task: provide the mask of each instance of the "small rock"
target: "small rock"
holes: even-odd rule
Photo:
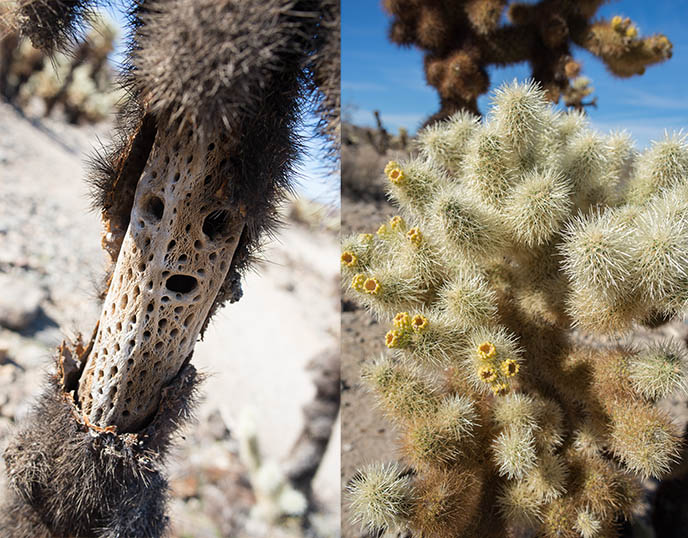
[[[20,331],[28,327],[36,318],[40,311],[40,305],[46,296],[44,291],[19,278],[7,275],[0,275],[0,319],[0,324],[10,329]]]

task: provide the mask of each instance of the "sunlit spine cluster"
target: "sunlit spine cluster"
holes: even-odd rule
[[[370,528],[407,529],[426,537],[504,536],[524,531],[547,537],[595,538],[616,536],[618,521],[630,516],[641,499],[638,478],[667,476],[680,453],[680,432],[655,402],[688,386],[685,353],[680,344],[668,342],[652,347],[586,347],[571,340],[572,329],[614,336],[643,323],[688,313],[688,143],[678,132],[639,153],[625,132],[604,136],[591,130],[583,114],[553,110],[538,85],[513,83],[495,91],[491,113],[482,122],[463,112],[419,133],[419,156],[385,166],[389,196],[400,212],[373,232],[346,237],[341,255],[343,284],[350,296],[389,328],[384,337],[387,353],[364,367],[362,375],[386,416],[402,430],[401,463],[376,464],[359,471],[349,484],[349,499],[359,521]],[[617,31],[628,32],[631,26],[622,20]]]

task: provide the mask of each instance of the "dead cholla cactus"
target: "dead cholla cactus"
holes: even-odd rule
[[[291,187],[292,167],[301,149],[296,131],[305,97],[323,114],[322,132],[335,137],[338,126],[338,72],[322,55],[338,49],[338,1],[330,0],[248,2],[243,0],[154,0],[132,3],[129,66],[124,80],[129,96],[119,116],[112,144],[95,159],[91,179],[95,202],[104,223],[103,245],[112,261],[106,280],[101,317],[88,342],[61,346],[57,372],[38,407],[16,435],[5,454],[11,491],[0,523],[1,535],[24,536],[161,536],[168,526],[165,514],[166,484],[162,470],[167,447],[190,413],[198,377],[190,363],[195,343],[218,307],[241,298],[240,276],[249,266],[264,237],[277,224],[277,206]],[[62,48],[79,30],[95,1],[21,0],[15,4],[21,29],[37,44],[50,51]]]
[[[640,154],[623,132],[603,136],[591,130],[581,113],[554,111],[536,83],[503,86],[495,93],[491,113],[483,123],[464,111],[419,133],[420,156],[403,163],[390,162],[385,169],[391,197],[401,212],[374,232],[345,238],[341,260],[347,292],[390,328],[384,338],[391,355],[366,365],[362,375],[385,413],[402,431],[401,455],[406,466],[376,464],[360,471],[349,484],[350,500],[359,520],[368,527],[409,528],[420,536],[437,537],[513,536],[525,530],[544,537],[616,537],[615,523],[631,514],[640,497],[638,478],[665,476],[679,457],[680,432],[654,402],[687,386],[686,355],[682,345],[670,342],[646,349],[586,347],[569,339],[573,328],[595,334],[617,334],[660,314],[667,318],[688,313],[688,146],[685,136],[673,133]]]
[[[671,58],[672,44],[662,34],[641,38],[638,29],[631,21],[617,16],[610,21],[594,17],[604,1],[590,0],[575,2],[552,0],[526,3],[506,0],[471,0],[459,2],[452,0],[385,0],[383,5],[393,18],[389,32],[390,41],[402,46],[416,46],[425,52],[425,71],[428,84],[438,89],[441,109],[427,123],[443,119],[460,110],[478,113],[477,100],[490,86],[487,68],[525,62],[531,64],[533,78],[541,84],[550,100],[557,103],[562,95],[566,102],[578,108],[595,103],[582,101],[580,82],[572,83],[580,74],[581,65],[572,57],[571,45],[580,46],[601,59],[615,76],[626,77],[643,73],[646,67]],[[504,23],[502,16],[505,10],[508,22]]]

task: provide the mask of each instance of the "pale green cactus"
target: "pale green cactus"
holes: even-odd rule
[[[391,354],[363,368],[363,380],[377,396],[380,407],[402,432],[401,458],[414,472],[403,474],[395,464],[376,465],[358,474],[350,485],[351,502],[357,518],[369,527],[406,528],[423,537],[507,536],[525,529],[544,537],[614,537],[619,516],[628,516],[639,501],[638,477],[665,477],[679,456],[680,434],[668,416],[654,405],[658,399],[687,388],[685,352],[674,342],[647,349],[585,347],[569,338],[572,329],[615,336],[659,315],[670,317],[688,314],[688,143],[682,134],[671,134],[644,152],[636,152],[628,133],[599,134],[591,130],[581,113],[554,111],[537,85],[513,83],[496,91],[491,113],[481,122],[463,111],[418,133],[419,157],[386,166],[390,197],[401,213],[374,232],[344,239],[342,259],[343,282],[350,295],[390,328],[384,339]],[[456,495],[456,485],[463,484],[463,496]]]

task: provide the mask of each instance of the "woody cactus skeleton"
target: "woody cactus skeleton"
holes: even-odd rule
[[[491,115],[483,122],[464,111],[419,133],[420,156],[403,163],[390,162],[385,170],[391,198],[402,211],[374,233],[346,238],[341,260],[348,293],[390,328],[384,339],[391,355],[365,365],[362,376],[384,412],[402,431],[402,464],[375,464],[355,474],[349,485],[350,501],[358,519],[370,528],[408,528],[422,537],[527,536],[585,538],[617,536],[619,519],[630,516],[641,498],[637,477],[666,477],[680,453],[680,431],[655,404],[658,399],[687,388],[685,349],[675,341],[647,349],[632,349],[611,337],[609,346],[583,344],[571,337],[572,328],[595,334],[618,335],[638,324],[688,313],[688,145],[684,136],[673,134],[639,154],[627,134],[617,133],[604,137],[590,130],[582,113],[553,111],[537,84],[503,86],[495,94]]]
[[[338,57],[322,57],[338,53],[338,2],[330,0],[249,2],[232,0],[153,0],[134,4],[130,18],[134,29],[125,84],[130,95],[119,116],[112,145],[95,158],[91,182],[105,228],[103,243],[113,262],[105,286],[102,314],[89,342],[61,346],[57,373],[35,412],[11,442],[5,454],[12,493],[0,527],[6,535],[49,535],[156,536],[163,533],[167,522],[164,513],[165,483],[160,468],[172,435],[189,414],[198,377],[190,363],[195,342],[218,307],[241,298],[240,274],[248,267],[263,235],[276,224],[276,206],[290,186],[291,167],[300,150],[295,131],[304,97],[310,97],[323,119],[320,128],[335,148],[338,125]],[[20,28],[39,46],[49,50],[64,46],[90,11],[92,1],[22,0],[15,5]]]

